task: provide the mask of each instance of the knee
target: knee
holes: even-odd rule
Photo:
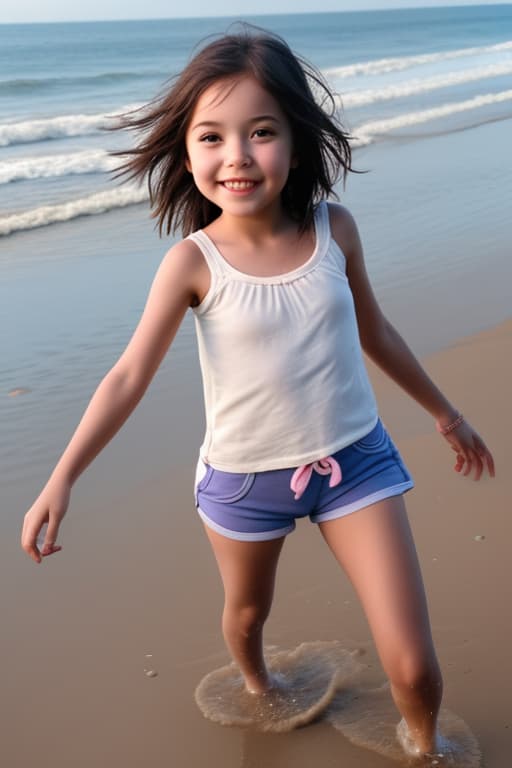
[[[251,636],[259,632],[262,628],[269,614],[269,607],[263,605],[251,604],[241,605],[235,606],[226,604],[223,617],[223,624],[226,631],[235,631],[247,637]]]
[[[440,696],[442,692],[442,679],[440,669],[434,653],[410,652],[400,655],[394,662],[391,667],[389,677],[394,688],[404,691],[419,690],[431,690],[438,689]]]

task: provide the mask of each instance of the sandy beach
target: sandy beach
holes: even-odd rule
[[[213,559],[192,508],[186,482],[174,487],[175,476],[147,477],[130,497],[104,485],[103,468],[92,468],[76,489],[73,518],[66,523],[63,553],[37,570],[10,546],[5,550],[2,582],[4,685],[2,701],[2,764],[15,768],[37,763],[42,766],[200,766],[207,760],[213,766],[333,765],[378,767],[393,764],[382,756],[355,747],[324,722],[281,736],[223,728],[203,719],[193,700],[193,690],[204,674],[227,661],[219,630],[221,591]],[[503,768],[512,745],[508,703],[510,680],[508,638],[511,630],[506,569],[510,521],[508,515],[511,487],[506,467],[505,418],[511,382],[510,356],[512,322],[464,340],[424,361],[428,369],[457,401],[494,449],[498,478],[477,483],[453,473],[451,452],[417,410],[406,410],[414,435],[398,441],[418,484],[407,500],[429,596],[433,628],[446,680],[445,704],[467,722],[481,743],[487,768]],[[303,641],[339,639],[348,650],[363,649],[365,663],[378,667],[366,624],[351,589],[312,527],[304,521],[287,543],[281,564],[274,610],[267,628],[267,643],[291,649]],[[401,397],[374,376],[384,418],[390,425],[397,423]]]
[[[192,503],[192,484],[203,418],[193,327],[189,317],[143,402],[124,428],[78,482],[62,533],[63,551],[37,567],[18,548],[20,521],[46,478],[98,380],[120,353],[138,318],[156,265],[170,243],[159,241],[141,206],[11,236],[0,256],[0,327],[5,328],[6,373],[0,394],[2,515],[0,519],[3,688],[0,706],[0,764],[6,768],[141,768],[278,768],[384,768],[397,764],[384,756],[354,745],[326,721],[281,736],[219,726],[203,718],[195,703],[194,690],[204,675],[228,661],[220,630],[222,591],[213,557]],[[414,475],[416,487],[406,498],[426,583],[434,635],[445,678],[445,706],[465,720],[481,744],[486,768],[507,768],[512,747],[509,644],[511,626],[508,568],[512,488],[506,443],[512,384],[512,323],[510,312],[510,173],[505,170],[511,121],[501,121],[463,132],[371,147],[357,155],[372,174],[351,179],[345,199],[360,224],[372,278],[383,307],[424,361],[428,371],[483,436],[496,457],[497,477],[476,483],[453,472],[452,452],[435,431],[432,420],[370,366],[383,418]],[[312,525],[303,520],[285,545],[266,642],[288,650],[306,642],[338,640],[347,651],[355,651],[376,686],[384,681],[364,618],[352,590]]]

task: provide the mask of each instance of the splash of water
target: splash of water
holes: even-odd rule
[[[342,684],[359,671],[360,666],[354,654],[342,648],[338,642],[328,643],[303,643],[293,651],[279,651],[267,654],[266,660],[269,670],[277,685],[266,694],[256,695],[247,691],[237,666],[232,664],[211,672],[200,683],[195,692],[196,703],[206,717],[224,725],[235,725],[255,728],[263,731],[286,732],[314,721],[324,712]]]
[[[223,725],[233,725],[262,731],[285,732],[311,723],[321,718],[329,723],[346,738],[357,746],[374,751],[404,766],[415,766],[419,768],[480,768],[481,754],[476,738],[461,718],[445,709],[439,714],[437,743],[434,753],[419,758],[406,753],[397,735],[398,714],[392,699],[388,684],[375,687],[375,682],[368,679],[368,670],[358,659],[359,651],[347,651],[339,642],[318,642],[302,643],[293,651],[267,649],[266,660],[270,673],[278,683],[269,693],[255,696],[247,691],[237,666],[232,664],[213,671],[200,682],[195,694],[196,701],[204,716]]]

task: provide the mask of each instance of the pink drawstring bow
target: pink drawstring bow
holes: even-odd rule
[[[291,489],[295,494],[294,498],[297,500],[302,496],[309,483],[313,470],[322,475],[332,474],[329,483],[329,487],[333,487],[339,484],[342,479],[342,473],[340,465],[332,456],[314,462],[300,466],[296,469],[291,479],[290,485]]]

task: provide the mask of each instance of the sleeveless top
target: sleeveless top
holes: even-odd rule
[[[295,467],[323,458],[351,444],[371,431],[378,419],[377,407],[362,356],[353,299],[345,272],[345,256],[331,235],[327,202],[321,202],[315,212],[316,245],[312,255],[303,265],[285,274],[263,277],[246,274],[230,266],[204,231],[200,230],[188,236],[202,251],[211,274],[211,284],[206,296],[194,311],[206,411],[206,433],[200,451],[202,460],[219,470],[244,473]]]

